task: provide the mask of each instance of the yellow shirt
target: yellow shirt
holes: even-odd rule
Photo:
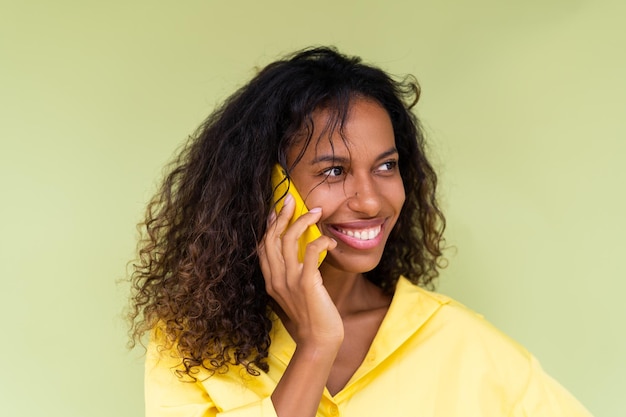
[[[339,417],[394,416],[445,417],[460,416],[467,417],[582,417],[591,415],[566,390],[544,373],[534,357],[523,348],[486,322],[483,318],[447,297],[426,291],[401,278],[388,311],[364,361],[344,388],[333,397],[325,389],[316,416]],[[277,318],[272,331],[268,362],[271,371],[254,378],[239,367],[231,367],[227,373],[208,377],[200,372],[197,382],[181,382],[172,368],[179,365],[179,360],[166,353],[159,353],[153,341],[149,346],[145,373],[146,417],[195,417],[220,416],[229,417],[276,416],[270,396],[284,372],[295,349],[295,343]]]

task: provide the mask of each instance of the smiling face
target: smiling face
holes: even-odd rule
[[[354,273],[362,273],[372,270],[379,262],[389,235],[398,218],[405,199],[404,187],[398,166],[398,153],[396,149],[393,128],[389,116],[384,108],[374,101],[359,98],[353,100],[347,119],[343,127],[343,139],[337,129],[330,137],[326,134],[319,138],[328,122],[329,113],[323,110],[313,113],[314,129],[312,139],[302,158],[290,173],[293,182],[309,208],[322,207],[322,217],[318,224],[322,234],[333,237],[339,244],[330,252],[320,268],[323,274],[331,269]],[[297,144],[287,151],[288,167],[292,164],[301,151],[302,144]]]

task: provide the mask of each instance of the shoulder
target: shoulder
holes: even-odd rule
[[[152,329],[148,343],[146,347],[146,354],[145,367],[147,373],[163,371],[164,369],[169,374],[176,375],[176,371],[180,371],[184,370],[183,361],[183,357],[178,350],[177,344],[169,338],[163,326],[157,325]]]
[[[406,311],[417,310],[422,313],[427,312],[429,325],[433,325],[441,329],[457,335],[461,338],[470,338],[479,341],[490,341],[503,343],[525,354],[528,354],[519,344],[495,327],[482,315],[452,298],[446,295],[427,290],[412,283],[405,278],[401,278],[396,288],[395,299],[401,305],[401,309]]]
[[[431,360],[449,364],[454,363],[457,369],[466,368],[477,375],[488,375],[501,382],[516,386],[520,390],[530,374],[532,365],[532,355],[521,345],[494,326],[481,315],[448,296],[426,290],[411,283],[405,279],[401,279],[396,288],[395,300],[396,304],[395,319],[412,323],[412,335],[410,339],[416,351],[427,352]]]
[[[421,305],[429,305],[431,313],[422,330],[433,329],[441,337],[445,338],[448,343],[465,345],[468,349],[488,351],[500,357],[515,357],[528,365],[531,358],[531,354],[526,349],[487,320],[484,316],[450,297],[446,295],[430,291],[412,284],[404,279],[397,287],[399,291],[409,296],[404,300],[404,304]]]
[[[415,320],[414,332],[409,341],[415,358],[426,356],[428,366],[434,369],[431,378],[451,378],[455,384],[462,380],[463,390],[455,394],[459,397],[471,392],[466,402],[479,401],[481,408],[501,403],[501,410],[508,410],[506,415],[518,416],[590,416],[586,410],[559,384],[544,372],[535,357],[516,341],[495,327],[480,314],[447,296],[420,288],[404,279],[398,283],[396,295],[406,320]],[[427,311],[429,316],[420,320],[406,318]]]

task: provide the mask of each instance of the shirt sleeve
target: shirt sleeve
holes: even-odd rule
[[[168,351],[161,352],[156,343],[151,341],[148,346],[145,367],[145,417],[152,417],[277,417],[270,396],[232,410],[220,410],[205,389],[201,382],[187,382],[183,379],[178,377],[175,371],[180,365],[180,359]]]
[[[547,374],[543,370],[536,359],[532,356],[531,361],[531,368],[528,383],[522,396],[513,409],[509,417],[592,417],[591,413],[564,388]]]

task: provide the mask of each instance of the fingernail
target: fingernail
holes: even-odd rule
[[[268,220],[270,223],[274,221],[275,220],[277,216],[275,211],[273,209],[268,218]]]
[[[294,201],[294,198],[291,193],[288,193],[286,197],[285,196],[285,200],[284,205],[289,204]]]
[[[319,207],[315,207],[311,209],[310,208],[309,212],[314,213],[318,213],[322,211],[323,210]]]

